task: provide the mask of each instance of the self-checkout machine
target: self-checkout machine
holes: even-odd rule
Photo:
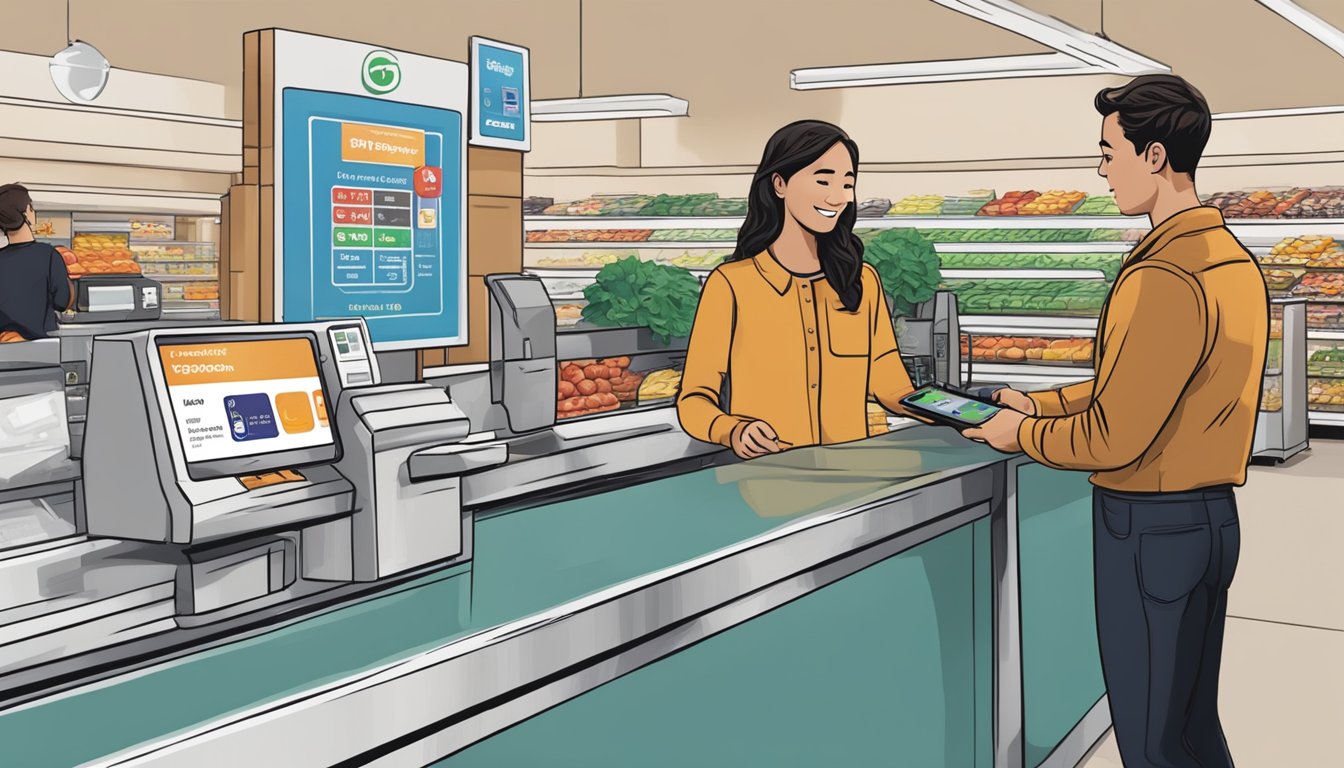
[[[263,241],[257,254],[237,253],[241,261],[255,260],[262,270],[248,299],[261,309],[260,320],[306,324],[334,318],[358,318],[365,330],[360,336],[328,337],[334,357],[364,353],[377,371],[377,355],[413,354],[415,349],[466,344],[466,169],[468,68],[465,64],[347,41],[277,30],[261,30],[244,36],[245,68],[258,70],[244,101],[264,103],[255,121],[244,121],[244,146],[262,149],[245,155],[244,179],[256,182],[252,190],[235,187],[230,196],[256,195],[255,220],[248,220],[248,206],[230,205],[235,231],[261,231]],[[460,475],[504,461],[504,446],[461,443],[471,430],[467,418],[443,389],[414,381],[346,380],[338,370],[329,399],[339,450],[330,467],[351,485],[351,513],[305,526],[297,540],[297,579],[314,584],[375,581],[471,557],[471,516],[461,508]]]

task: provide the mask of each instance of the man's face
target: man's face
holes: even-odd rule
[[[1102,158],[1098,168],[1098,174],[1107,180],[1121,212],[1130,216],[1145,215],[1152,212],[1157,195],[1157,179],[1147,153],[1139,150],[1126,138],[1119,122],[1118,113],[1104,117],[1100,145]]]

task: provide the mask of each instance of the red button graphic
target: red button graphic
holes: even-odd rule
[[[417,196],[423,198],[439,198],[442,193],[442,169],[434,166],[422,166],[414,171],[414,188]]]
[[[339,187],[333,187],[332,192],[332,202],[336,204],[355,205],[372,205],[372,191],[368,189],[359,189]]]
[[[337,224],[346,224],[365,225],[373,223],[372,208],[364,208],[340,206],[333,207],[333,221]]]

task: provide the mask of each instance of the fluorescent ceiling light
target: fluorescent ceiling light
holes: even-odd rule
[[[1256,0],[1262,5],[1291,23],[1307,34],[1321,42],[1344,57],[1344,32],[1333,26],[1290,0]]]
[[[1037,13],[1009,0],[932,0],[940,5],[1033,40],[1053,49],[1054,53],[876,65],[830,67],[796,70],[790,73],[791,88],[800,90],[1048,76],[1109,74],[1130,76],[1154,73],[1170,73],[1169,67],[1106,39]]]
[[[790,86],[796,90],[874,86],[1061,75],[1096,74],[1096,68],[1061,52],[1031,55],[871,65],[827,67],[795,70],[790,73]]]
[[[1213,120],[1232,120],[1262,118],[1289,117],[1344,113],[1344,105],[1330,106],[1270,109],[1236,112],[1218,113],[1212,115]]]
[[[1036,12],[1010,0],[932,0],[940,5],[1026,37],[1109,73],[1135,76],[1143,74],[1171,72],[1169,67],[1104,38],[1084,31],[1053,18]]]
[[[665,94],[639,94],[631,95],[608,96],[532,101],[532,121],[545,122],[671,117],[682,117],[688,115],[688,101]]]

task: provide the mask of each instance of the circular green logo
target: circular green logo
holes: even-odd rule
[[[401,79],[401,71],[397,58],[392,54],[385,51],[377,50],[369,53],[364,60],[362,70],[362,83],[365,90],[372,94],[379,95],[390,93],[400,85]]]

